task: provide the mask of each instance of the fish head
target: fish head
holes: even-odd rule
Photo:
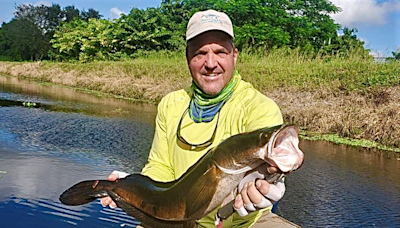
[[[283,125],[279,128],[275,128],[272,134],[267,132],[263,133],[261,137],[269,141],[263,146],[264,151],[266,151],[266,155],[265,160],[269,165],[276,167],[283,173],[287,173],[295,170],[299,168],[302,164],[304,160],[304,154],[299,148],[299,135],[298,137],[299,130],[298,126],[292,125]]]

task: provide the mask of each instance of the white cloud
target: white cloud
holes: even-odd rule
[[[367,48],[371,47],[370,46],[370,42],[365,38],[358,37],[359,40],[363,42],[364,42],[364,46]]]
[[[383,51],[378,50],[378,51],[371,50],[369,54],[374,57],[377,58],[382,58],[386,56]]]
[[[121,15],[122,14],[126,14],[126,13],[115,7],[114,7],[110,9],[110,13],[111,19],[119,18]]]
[[[20,4],[23,5],[29,5],[38,6],[42,5],[47,6],[52,6],[52,3],[47,1],[38,1],[34,3],[30,2],[24,2]]]
[[[387,19],[388,15],[396,11],[400,11],[400,2],[397,0],[390,0],[386,2],[382,3],[378,3],[377,0],[331,0],[332,3],[342,9],[342,11],[336,14],[331,15],[335,21],[343,26],[354,27],[360,23],[374,25],[383,25],[387,23]]]
[[[47,1],[39,1],[35,3],[32,5],[37,6],[43,5],[46,6],[52,6],[52,3]]]

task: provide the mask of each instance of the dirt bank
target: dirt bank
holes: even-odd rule
[[[380,87],[369,90],[340,90],[324,87],[318,89],[300,88],[292,86],[286,86],[264,89],[260,89],[263,93],[275,100],[282,109],[286,123],[298,124],[309,135],[316,133],[320,135],[330,134],[333,141],[339,141],[334,137],[345,137],[364,141],[355,141],[355,145],[370,147],[380,147],[387,146],[396,151],[400,146],[400,85],[388,87]],[[84,89],[88,89],[119,96],[157,103],[168,92],[190,85],[190,79],[185,72],[173,77],[151,77],[145,74],[130,73],[117,65],[112,65],[101,70],[85,71],[73,70],[38,62],[34,63],[16,63],[0,62],[0,72],[13,76],[39,82],[46,82]]]

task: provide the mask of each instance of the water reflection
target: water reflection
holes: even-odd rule
[[[2,212],[2,225],[6,224],[9,227],[56,227],[60,228],[69,227],[135,227],[140,223],[119,209],[115,209],[103,208],[98,202],[90,204],[86,206],[69,207],[57,202],[46,199],[28,199],[13,197],[9,197],[0,203],[0,209]],[[17,210],[10,210],[10,208],[17,208]],[[5,208],[9,210],[2,210]]]
[[[90,204],[78,207],[70,207],[62,205],[57,198],[63,191],[75,183],[85,179],[103,179],[113,170],[123,170],[129,172],[138,172],[145,162],[153,134],[154,124],[155,106],[136,103],[129,101],[98,97],[87,94],[81,94],[69,89],[36,85],[22,82],[14,78],[0,78],[0,126],[0,171],[7,171],[0,180],[0,214],[2,225],[9,227],[69,227],[73,226],[100,227],[119,227],[124,226],[135,227],[138,222],[120,210],[111,210],[103,207],[96,201]],[[26,106],[23,102],[35,102],[37,106]]]
[[[31,83],[24,80],[20,80],[15,77],[7,77],[0,75],[0,98],[4,100],[20,102],[34,102],[40,104],[53,111],[73,112],[106,117],[119,117],[134,118],[138,121],[149,122],[154,122],[154,114],[156,110],[156,106],[154,105],[109,97],[101,95],[97,96],[91,94],[79,93],[72,89],[55,86],[51,86],[39,85],[35,83]]]

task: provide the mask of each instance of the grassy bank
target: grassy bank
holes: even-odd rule
[[[268,96],[275,100],[282,109],[286,122],[300,125],[307,133],[306,137],[327,139],[333,141],[340,142],[339,137],[348,137],[353,144],[373,147],[386,146],[393,149],[400,147],[400,62],[375,63],[370,59],[361,58],[356,55],[346,59],[335,57],[310,59],[294,51],[276,50],[269,53],[255,55],[242,52],[239,57],[238,70],[246,81],[252,82],[254,86]],[[47,82],[79,88],[83,88],[135,99],[157,103],[163,96],[169,92],[189,85],[191,81],[185,60],[184,53],[156,53],[131,60],[116,62],[71,63],[37,62],[28,63],[0,62],[0,72],[10,75],[40,82]]]

